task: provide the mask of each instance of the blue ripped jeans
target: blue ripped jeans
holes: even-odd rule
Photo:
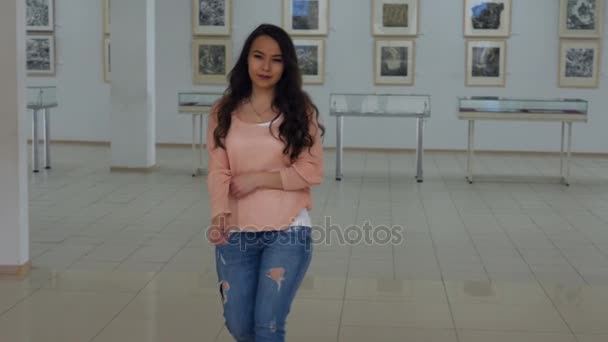
[[[226,244],[216,246],[216,266],[227,329],[238,342],[276,342],[285,341],[285,328],[286,320],[292,302],[309,266],[312,256],[311,227],[296,226],[283,231],[231,233]]]

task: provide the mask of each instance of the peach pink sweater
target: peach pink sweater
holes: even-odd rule
[[[226,149],[216,147],[213,137],[213,132],[217,126],[216,111],[212,108],[207,131],[208,171],[208,186],[211,214],[211,218],[221,213],[229,214],[227,224],[242,231],[262,231],[286,229],[303,207],[312,210],[311,186],[321,184],[323,177],[323,149],[319,130],[316,121],[312,122],[310,131],[314,138],[312,149],[305,148],[294,163],[290,163],[289,157],[283,154],[284,143],[277,139],[279,126],[283,119],[281,115],[271,126],[273,136],[269,131],[269,127],[243,121],[233,114],[230,128],[224,143]],[[259,189],[240,199],[234,198],[230,193],[231,176],[254,172],[275,172],[279,171],[284,190],[270,189]]]

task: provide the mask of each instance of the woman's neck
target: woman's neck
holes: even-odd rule
[[[250,101],[254,102],[254,104],[260,108],[268,108],[272,105],[274,97],[274,89],[263,89],[254,87],[252,90]]]

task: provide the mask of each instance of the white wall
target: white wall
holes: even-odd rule
[[[55,37],[57,66],[55,77],[44,77],[28,78],[27,86],[46,85],[55,85],[57,89],[57,95],[60,107],[51,110],[51,139],[97,141],[109,141],[109,113],[110,109],[109,92],[109,85],[103,82],[102,45],[102,9],[101,0],[55,0]],[[28,123],[31,124],[31,111],[29,114]]]
[[[335,123],[328,115],[329,94],[333,92],[431,94],[433,111],[425,136],[426,147],[436,149],[464,149],[466,141],[466,123],[456,119],[457,96],[496,95],[508,97],[580,97],[590,101],[590,123],[575,125],[573,150],[581,152],[608,152],[608,139],[605,134],[608,124],[608,50],[608,22],[604,25],[601,88],[588,90],[557,88],[558,52],[559,41],[558,30],[559,0],[513,1],[512,36],[507,41],[507,82],[505,88],[472,88],[464,86],[464,39],[462,33],[463,1],[447,0],[420,0],[420,33],[416,42],[416,84],[412,87],[377,87],[373,85],[373,38],[370,33],[370,0],[330,0],[330,25],[326,53],[326,81],[324,85],[307,87],[321,111],[328,130],[325,146],[335,146]],[[57,30],[59,61],[63,63],[58,68],[57,82],[61,107],[54,111],[53,136],[57,139],[108,140],[109,92],[101,80],[101,6],[95,1],[57,0],[57,23],[63,26]],[[197,90],[222,91],[222,86],[193,86],[191,78],[191,0],[157,0],[157,140],[162,143],[189,143],[191,134],[190,117],[177,114],[177,92]],[[477,142],[478,149],[553,151],[558,150],[559,124],[533,123],[483,122],[478,125]],[[413,148],[415,144],[415,123],[411,120],[345,120],[345,147]],[[281,0],[233,0],[233,58],[237,56],[247,34],[261,22],[281,24]],[[608,5],[604,18],[608,21]]]

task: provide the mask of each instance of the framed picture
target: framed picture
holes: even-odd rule
[[[26,31],[36,31],[49,32],[54,30],[54,0],[26,0]]]
[[[374,74],[375,84],[382,85],[414,85],[414,71],[415,53],[414,48],[415,44],[414,40],[388,39],[384,40],[375,40],[375,56],[374,60],[375,68]]]
[[[193,16],[192,20],[193,30],[193,35],[222,36],[227,36],[231,34],[231,0],[193,0]]]
[[[328,33],[329,19],[329,11],[328,0],[283,0],[283,28],[291,35],[325,35]]]
[[[509,37],[511,33],[511,0],[464,0],[464,37]]]
[[[324,40],[312,38],[310,39],[294,39],[294,43],[300,69],[302,75],[303,83],[308,84],[323,84],[324,82],[325,63],[324,59]]]
[[[560,7],[560,23],[559,28],[561,37],[578,38],[600,38],[602,31],[602,21],[604,10],[604,0],[561,0]]]
[[[505,85],[506,71],[506,41],[502,40],[468,40],[466,43],[466,86],[495,86],[502,87]]]
[[[28,76],[51,76],[55,75],[55,55],[54,36],[51,34],[28,34],[26,40],[26,67]]]
[[[111,79],[110,77],[111,73],[111,42],[110,37],[105,37],[103,41],[104,61],[104,65],[103,69],[104,73],[104,82],[109,83]]]
[[[599,40],[570,40],[566,39],[560,42],[559,84],[560,87],[585,88],[598,88],[600,71],[600,49],[601,45]]]
[[[227,83],[227,75],[229,71],[229,65],[231,62],[231,39],[211,39],[201,38],[193,40],[193,82],[197,84],[202,84],[206,83],[213,84],[223,84]]]
[[[107,35],[111,34],[110,33],[110,26],[111,22],[110,17],[110,1],[112,0],[102,0],[102,4],[103,22],[103,33]]]
[[[376,36],[416,36],[418,33],[418,16],[419,0],[373,0],[372,5],[372,34]]]

